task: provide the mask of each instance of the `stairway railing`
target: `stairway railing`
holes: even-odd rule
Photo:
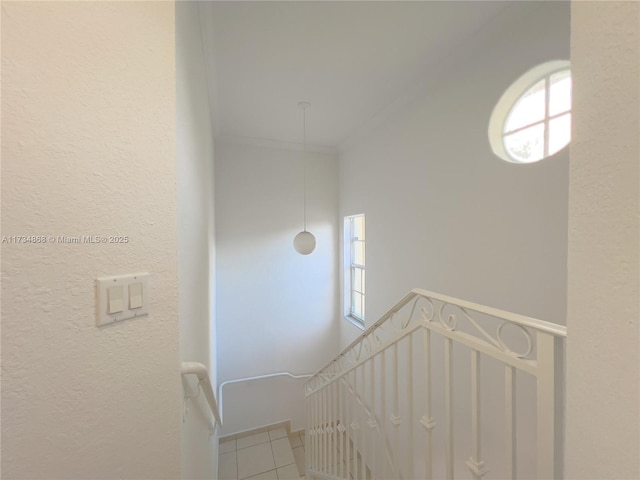
[[[382,449],[384,454],[383,462],[386,462],[387,471],[391,473],[391,478],[399,480],[402,478],[402,474],[398,466],[397,461],[394,455],[394,451],[388,443],[388,439],[384,432],[380,429],[381,421],[374,412],[372,412],[354,389],[347,383],[345,379],[341,380],[348,397],[353,396],[353,400],[363,416],[373,423],[375,422],[375,433],[376,443],[381,442],[384,444]],[[349,442],[352,449],[354,439],[346,434],[346,428],[343,442]],[[351,472],[347,471],[347,479]],[[349,398],[346,402],[349,403]],[[346,465],[343,467],[346,469]]]
[[[562,478],[564,401],[563,391],[565,327],[439,294],[418,289],[412,291],[306,383],[308,448],[307,453],[307,474],[313,478],[444,478],[453,480],[455,468],[467,467],[474,479],[482,479],[491,470],[500,478],[516,478],[521,475],[543,479]],[[535,418],[535,438],[519,447],[518,442],[528,429],[524,424]],[[532,382],[535,395],[521,389]]]
[[[207,368],[202,363],[194,362],[182,362],[181,367],[181,373],[183,377],[189,375],[195,375],[198,379],[198,389],[202,388],[206,399],[212,414],[215,420],[215,424],[211,427],[212,435],[217,425],[222,426],[222,421],[219,409],[211,383]],[[185,401],[186,403],[187,396],[185,396]]]

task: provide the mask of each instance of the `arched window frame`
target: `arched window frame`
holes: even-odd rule
[[[550,115],[549,104],[550,79],[554,74],[568,70],[570,73],[570,62],[566,60],[554,60],[537,66],[527,72],[515,81],[504,93],[496,105],[492,113],[489,124],[489,139],[492,150],[499,157],[509,162],[521,164],[532,163],[549,157],[549,122],[571,112],[571,107],[567,110]],[[544,118],[509,131],[505,131],[506,124],[512,111],[529,90],[543,80],[545,81],[546,99]],[[543,158],[527,162],[510,154],[505,146],[505,138],[519,131],[525,130],[539,124],[544,124]]]

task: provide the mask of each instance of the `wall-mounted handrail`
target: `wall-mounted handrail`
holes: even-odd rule
[[[191,374],[195,375],[198,378],[199,384],[203,391],[212,413],[217,423],[222,427],[222,421],[221,416],[212,387],[207,368],[202,363],[194,362],[183,362],[181,366],[181,373],[183,376]]]
[[[231,384],[257,380],[281,376],[287,376],[294,379],[310,378],[314,374],[301,374],[299,375],[288,372],[275,372],[277,373],[266,374],[229,380],[223,382],[219,385],[218,390],[218,397],[220,400],[220,410],[221,416],[223,411],[223,389],[226,385]]]

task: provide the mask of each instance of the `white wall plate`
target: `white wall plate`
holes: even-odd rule
[[[97,299],[96,326],[101,326],[148,315],[150,307],[149,275],[146,271],[142,273],[98,278],[96,282],[97,292]]]

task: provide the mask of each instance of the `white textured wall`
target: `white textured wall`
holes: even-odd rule
[[[337,352],[337,207],[337,160],[329,155],[309,154],[307,227],[317,238],[317,249],[309,256],[298,255],[293,248],[293,240],[303,224],[302,152],[217,142],[216,146],[215,187],[217,267],[217,304],[219,381],[282,371],[297,373],[315,372]],[[224,433],[233,433],[291,418],[295,429],[303,428],[304,412],[302,381],[288,380],[288,386],[277,380],[264,380],[250,385],[230,387],[224,398]]]
[[[178,363],[178,305],[176,228],[174,2],[2,2],[2,235],[128,235],[128,244],[85,245],[39,244],[2,244],[2,478],[176,479],[180,474],[180,389]],[[151,316],[103,328],[95,327],[95,277],[149,270],[151,277]]]
[[[200,25],[201,18],[199,2],[176,2],[176,67],[177,101],[176,135],[177,149],[177,201],[178,223],[180,349],[181,361],[196,361],[208,366],[213,385],[216,384],[214,297],[215,256],[213,208],[213,129],[209,107],[206,68]],[[189,411],[182,429],[182,478],[215,478],[217,473],[218,447],[217,435],[211,437],[208,426],[214,421],[204,396],[200,395],[197,399],[189,402]],[[188,394],[195,394],[197,381],[193,375],[184,387]]]
[[[487,136],[488,124],[493,108],[506,88],[526,71],[545,61],[569,58],[569,3],[554,2],[545,4],[541,2],[536,9],[524,4],[526,15],[515,22],[497,23],[488,31],[471,40],[476,50],[460,59],[444,77],[446,81],[431,86],[415,102],[364,137],[349,144],[340,156],[340,211],[342,216],[365,212],[367,220],[367,325],[371,324],[411,289],[419,287],[559,323],[564,323],[566,304],[566,268],[568,149],[539,163],[522,165],[505,162],[492,153]],[[343,320],[341,344],[347,345],[359,331]]]
[[[572,7],[572,59],[575,82],[574,105],[574,141],[571,154],[569,227],[567,393],[567,438],[566,477],[570,479],[640,479],[640,397],[639,393],[640,241],[639,229],[640,181],[639,155],[640,113],[639,107],[640,5],[636,2],[573,2]]]

